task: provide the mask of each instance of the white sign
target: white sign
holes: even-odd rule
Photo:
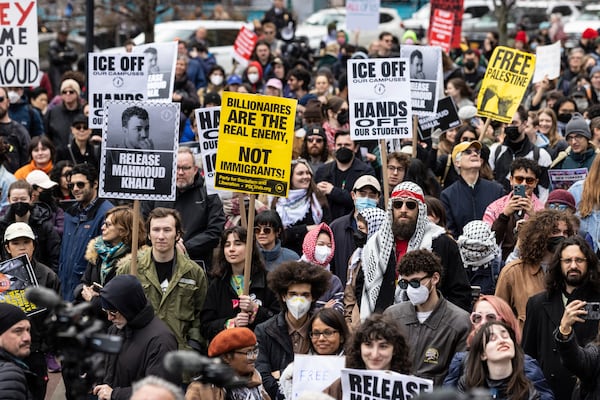
[[[161,43],[153,43],[134,46],[133,53],[137,54],[141,53],[146,54],[148,63],[147,96],[147,101],[152,101],[171,102],[174,87],[175,75],[175,68],[177,57],[177,51],[178,41]]]
[[[90,128],[101,129],[103,125],[104,102],[109,100],[136,101],[146,101],[146,88],[148,64],[145,55],[132,53],[122,54],[88,53],[88,87],[90,111],[88,124]]]
[[[37,85],[40,72],[39,67],[38,32],[37,23],[37,7],[35,1],[23,1],[7,0],[0,3],[0,27],[1,31],[0,48],[0,86],[8,86],[21,87]]]
[[[537,46],[536,51],[536,59],[534,75],[531,82],[536,83],[542,81],[547,74],[548,80],[551,80],[559,77],[560,73],[561,47],[561,42],[557,40],[554,44],[541,46]]]
[[[379,59],[354,59],[348,60],[348,84],[350,127],[351,136],[353,140],[408,138],[412,136],[412,117],[410,92],[410,82],[407,58],[381,58]]]
[[[375,31],[379,30],[379,16],[380,0],[348,0],[346,3],[346,27],[348,30],[369,31]]]
[[[410,91],[411,95],[411,99],[412,111],[419,115],[435,113],[439,97],[443,84],[441,48],[436,46],[401,45],[400,56],[409,59],[409,66],[411,87]]]
[[[415,376],[401,374],[391,371],[367,370],[343,369],[341,377],[343,400],[411,400],[418,397],[422,392],[432,392],[433,388],[433,380],[419,378]]]
[[[221,107],[209,107],[205,108],[199,108],[195,110],[196,126],[197,126],[200,150],[204,176],[207,192],[209,194],[217,194],[214,184],[215,180],[215,170],[217,150],[220,118]]]
[[[343,369],[345,364],[345,357],[341,356],[305,355],[297,354],[294,357],[293,374],[292,399],[295,399],[305,391],[316,392],[320,392],[326,388],[341,376],[341,369]]]
[[[174,201],[176,193],[176,155],[178,147],[178,138],[180,115],[180,103],[134,102],[123,102],[105,101],[99,191],[99,197],[139,200]]]

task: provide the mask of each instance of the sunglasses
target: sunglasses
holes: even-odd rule
[[[472,312],[470,316],[470,319],[473,324],[479,324],[484,316],[486,321],[487,322],[496,321],[497,319],[497,315],[492,313],[489,313],[485,314],[485,316],[480,313],[476,312]]]
[[[525,184],[531,185],[535,183],[536,182],[536,178],[530,177],[517,176],[513,176],[513,180],[518,184],[522,184],[524,180],[527,183]]]
[[[308,142],[313,143],[321,143],[323,142],[323,138],[319,137],[308,137],[307,140]]]
[[[464,154],[469,155],[473,154],[480,155],[481,151],[477,149],[470,149],[470,148],[463,151]]]
[[[421,278],[416,278],[409,281],[404,279],[400,279],[397,285],[401,288],[399,289],[405,290],[407,289],[409,285],[413,288],[419,288],[421,285],[421,281],[431,277],[431,275],[427,275]]]
[[[78,189],[82,189],[86,186],[87,182],[83,182],[79,181],[79,182],[72,183],[68,183],[67,186],[69,190],[72,190],[76,185]]]
[[[259,234],[263,233],[267,235],[271,234],[275,230],[271,227],[266,226],[264,227],[258,226],[254,228],[254,232],[255,234]]]
[[[74,125],[73,128],[77,130],[84,130],[88,129],[87,125],[80,124],[78,125]]]
[[[64,94],[68,94],[68,95],[76,93],[74,90],[64,90],[60,93]]]
[[[392,202],[392,207],[395,209],[400,209],[405,205],[410,210],[412,210],[416,209],[418,205],[416,201],[408,200],[397,200]]]

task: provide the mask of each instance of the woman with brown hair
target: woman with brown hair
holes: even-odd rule
[[[580,230],[588,232],[591,236],[593,240],[593,248],[596,252],[600,247],[600,157],[596,157],[593,162],[588,173],[583,183],[583,189],[581,193],[581,199],[577,207],[578,210],[576,215],[580,218]],[[573,193],[575,198],[579,197]],[[578,184],[577,182],[574,186]]]
[[[542,109],[537,113],[536,140],[534,144],[547,150],[553,160],[554,160],[561,151],[565,150],[569,146],[558,131],[557,118],[555,112],[551,108],[547,107]]]

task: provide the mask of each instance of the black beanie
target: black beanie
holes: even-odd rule
[[[12,326],[21,321],[27,319],[27,316],[20,308],[8,303],[0,303],[0,335],[1,335],[12,327]]]
[[[128,322],[133,320],[147,305],[147,300],[140,282],[134,275],[118,275],[112,279],[101,289],[100,294],[101,303],[103,308],[110,311],[118,311],[126,318]]]

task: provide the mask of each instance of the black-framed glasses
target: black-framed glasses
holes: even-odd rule
[[[407,289],[409,285],[413,288],[418,288],[421,286],[421,282],[426,279],[431,277],[431,275],[427,275],[421,278],[416,278],[409,281],[405,279],[400,279],[398,283],[398,285],[401,289],[405,290]]]
[[[312,339],[319,339],[322,335],[327,339],[331,338],[334,335],[340,331],[336,330],[332,330],[326,329],[328,330],[321,331],[317,331],[317,330],[309,332],[309,337]]]
[[[574,262],[579,266],[583,264],[587,261],[585,258],[576,257],[574,258],[566,258],[562,259],[561,257],[561,262],[565,265],[570,265]]]
[[[470,314],[470,319],[473,324],[479,324],[482,320],[484,317],[486,322],[496,321],[497,319],[497,315],[493,313],[488,313],[484,315],[478,312],[474,312]]]
[[[77,181],[79,182],[68,183],[67,186],[69,190],[70,190],[74,189],[75,185],[78,189],[82,189],[86,186],[87,182]]]
[[[392,207],[395,209],[400,209],[405,205],[409,210],[413,210],[417,208],[418,205],[416,201],[410,200],[396,200],[392,202]]]
[[[176,169],[178,171],[186,172],[190,171],[193,167],[194,166],[177,166]]]
[[[404,172],[405,168],[401,166],[395,167],[397,166],[388,165],[387,168],[388,171],[393,173],[397,173]]]
[[[255,358],[258,356],[259,352],[259,351],[258,347],[256,347],[251,350],[245,351],[234,351],[234,353],[244,355],[246,355],[247,358]]]
[[[525,180],[526,184],[531,185],[535,183],[537,179],[532,177],[517,176],[513,176],[513,180],[518,184],[522,184]]]
[[[254,227],[254,232],[255,234],[259,234],[263,233],[266,235],[268,235],[275,231],[274,230],[272,227],[266,226],[258,226]]]

